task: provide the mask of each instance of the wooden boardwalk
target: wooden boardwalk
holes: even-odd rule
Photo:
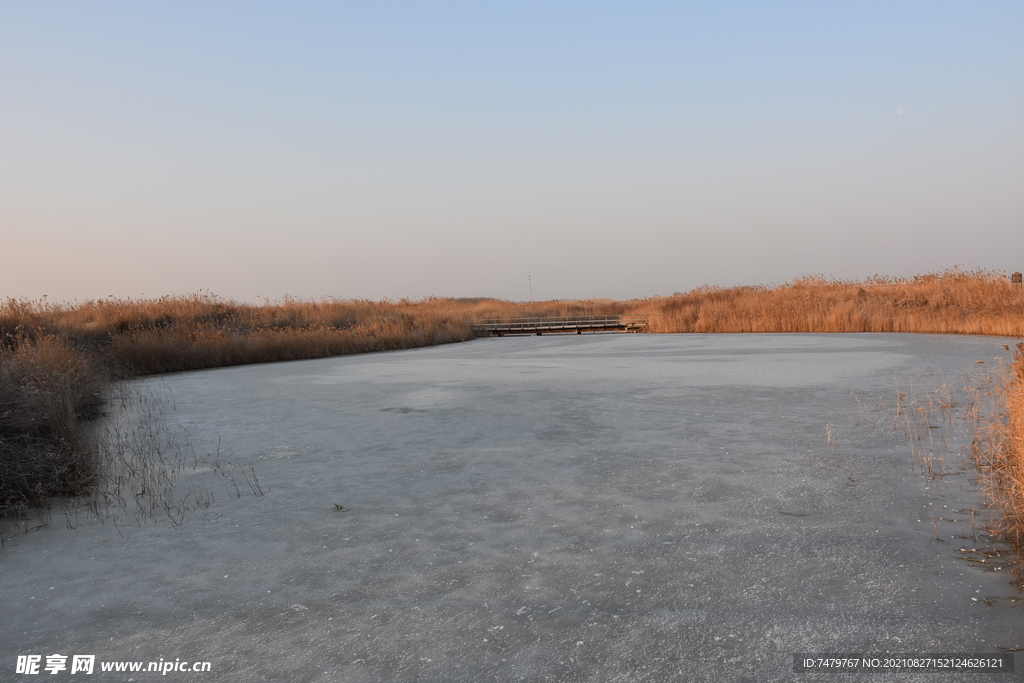
[[[469,321],[475,336],[537,335],[550,334],[577,334],[601,332],[639,332],[646,331],[650,320],[647,316],[588,316],[521,318],[476,320]]]

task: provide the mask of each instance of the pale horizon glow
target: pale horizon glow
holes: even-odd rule
[[[527,300],[564,298],[642,298],[700,287],[782,283],[807,274],[858,280],[875,274],[909,276],[956,267],[1024,271],[1024,7],[1017,2],[798,3],[391,3],[171,2],[48,3],[0,1],[0,297],[62,302],[211,292],[232,299],[492,297]]]

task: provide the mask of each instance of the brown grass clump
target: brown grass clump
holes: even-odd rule
[[[106,384],[106,377],[91,357],[75,350],[63,339],[50,335],[34,337],[22,334],[6,338],[0,349],[0,513],[41,504],[51,496],[81,494],[96,477],[94,447],[87,422],[98,416]]]
[[[993,397],[995,404],[991,417],[980,422],[976,434],[974,457],[982,473],[982,481],[988,497],[1002,513],[997,528],[1000,536],[1016,548],[1019,554],[1024,556],[1024,343],[1018,343],[1014,360],[1001,383],[997,382]]]
[[[1004,514],[1004,533],[1019,548],[1024,550],[1024,345],[1018,344],[1018,350],[1013,366],[1013,376],[1007,388],[1007,439],[1001,464],[1002,468],[996,486],[1000,492],[996,498],[1002,501],[1001,508]]]
[[[1007,519],[1007,532],[1018,547],[1024,548],[1024,345],[1018,344],[1018,350],[1013,366],[1013,378],[1007,390],[1008,414],[1008,443],[1003,488],[1007,502],[1003,509]]]

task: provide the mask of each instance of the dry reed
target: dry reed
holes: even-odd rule
[[[977,423],[974,456],[982,475],[983,485],[989,498],[1001,513],[996,529],[1001,537],[1016,548],[1019,554],[1024,556],[1024,344],[1019,343],[1013,362],[985,396],[992,404],[990,408],[979,410],[989,413]]]
[[[793,332],[895,332],[1024,336],[1024,297],[1019,285],[1011,283],[1003,273],[951,270],[907,279],[875,277],[863,282],[847,282],[817,277],[802,278],[778,287],[700,288],[685,294],[651,299],[643,303],[631,302],[630,311],[654,313],[651,332],[676,332],[784,333]]]
[[[107,378],[93,358],[76,350],[63,339],[50,335],[31,336],[20,334],[4,340],[0,350],[0,512],[22,509],[26,506],[42,504],[50,496],[81,494],[96,478],[95,446],[86,423],[99,415]]]

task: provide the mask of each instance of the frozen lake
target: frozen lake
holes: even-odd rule
[[[981,504],[968,471],[929,481],[916,470],[906,432],[893,429],[896,390],[923,394],[943,382],[962,388],[966,371],[1009,355],[1001,338],[901,335],[634,335],[493,338],[421,350],[192,372],[142,381],[169,398],[167,415],[202,452],[216,448],[254,466],[265,495],[228,496],[213,474],[205,475],[216,499],[204,515],[190,512],[179,527],[160,520],[120,528],[79,519],[73,531],[56,514],[50,528],[15,537],[0,552],[3,576],[0,680],[13,680],[17,654],[95,654],[98,661],[177,659],[212,662],[208,674],[168,673],[165,680],[284,681],[689,681],[836,680],[832,677],[791,672],[797,652],[919,653],[985,652],[1024,647],[1024,610],[1004,572],[985,572],[960,558],[956,549],[974,544],[968,510]],[[923,432],[946,435],[954,452],[969,433],[959,426]],[[915,676],[875,675],[872,680],[918,680]],[[971,676],[970,680],[1012,680],[1015,676]],[[101,680],[127,680],[124,675],[96,673]],[[921,674],[920,681],[957,680]]]

